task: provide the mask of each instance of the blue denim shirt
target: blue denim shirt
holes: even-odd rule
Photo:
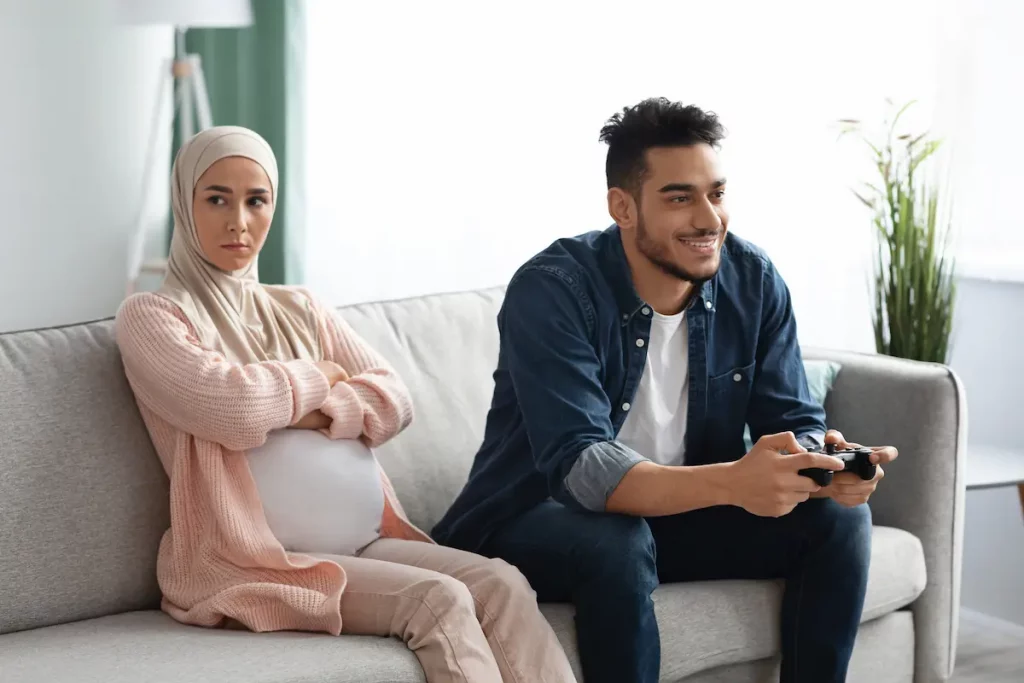
[[[630,468],[646,458],[615,440],[628,412],[645,366],[652,310],[636,293],[617,226],[607,229],[557,241],[520,268],[510,281],[498,319],[500,347],[493,398],[487,419],[483,443],[474,460],[467,484],[433,532],[436,541],[477,552],[497,527],[550,497],[572,507],[602,512],[607,498]],[[825,430],[823,408],[810,398],[788,288],[762,250],[729,233],[722,248],[720,271],[691,299],[685,320],[688,328],[689,394],[685,448],[686,465],[733,461],[745,455],[743,433],[748,423],[754,440],[765,434],[792,430],[804,444],[821,443]]]

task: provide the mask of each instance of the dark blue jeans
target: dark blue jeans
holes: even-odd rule
[[[529,580],[541,602],[572,602],[576,609],[577,636],[585,683],[657,683],[660,669],[660,640],[651,595],[658,583],[731,579],[786,579],[781,619],[782,683],[843,683],[862,612],[870,557],[871,515],[866,505],[848,509],[828,499],[807,501],[782,518],[757,517],[737,507],[715,507],[674,516],[649,519],[576,511],[553,501],[543,503],[505,526],[491,538],[483,552],[515,564]]]

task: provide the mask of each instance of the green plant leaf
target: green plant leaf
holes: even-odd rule
[[[911,148],[917,144],[927,136],[927,132],[921,134],[911,139],[907,145],[908,149]]]
[[[873,202],[867,199],[855,190],[850,191],[866,206],[874,210],[875,207]]]
[[[945,363],[949,353],[956,288],[956,264],[951,252],[952,247],[950,218],[940,216],[941,184],[918,178],[917,169],[940,147],[941,141],[928,139],[927,133],[893,135],[903,113],[915,102],[910,101],[883,122],[884,136],[880,142],[869,139],[851,119],[844,121],[873,152],[879,183],[863,182],[864,192],[853,190],[858,199],[872,210],[871,220],[875,242],[875,252],[869,284],[872,294],[871,322],[878,352],[901,357]]]
[[[894,117],[890,125],[890,129],[894,130],[900,118],[910,107],[916,103],[916,100],[911,100],[904,104],[899,110]]]
[[[916,168],[939,148],[942,142],[941,140],[931,140],[926,143],[917,153],[912,156],[910,166],[910,172],[912,173]]]

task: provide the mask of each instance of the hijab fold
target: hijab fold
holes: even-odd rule
[[[243,270],[228,272],[215,267],[206,257],[201,248],[193,213],[195,189],[202,175],[216,162],[227,157],[244,157],[258,163],[268,175],[274,207],[278,196],[278,169],[273,151],[262,137],[246,128],[222,125],[202,131],[183,145],[176,156],[172,176],[172,205],[174,224],[167,275],[158,293],[178,305],[193,326],[203,346],[220,352],[230,361],[245,363],[273,360],[284,361],[299,359],[322,360],[323,356],[316,315],[308,298],[293,288],[261,285],[258,279],[258,256]]]

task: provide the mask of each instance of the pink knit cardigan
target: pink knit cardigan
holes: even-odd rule
[[[127,298],[117,314],[116,333],[127,377],[156,449],[170,480],[171,525],[160,543],[157,571],[164,611],[180,622],[213,628],[239,622],[252,631],[296,630],[341,633],[340,597],[346,585],[345,571],[336,563],[286,551],[270,532],[244,452],[264,443],[269,432],[287,427],[317,408],[333,419],[327,435],[335,439],[362,438],[373,447],[399,434],[411,421],[412,407],[408,391],[386,363],[366,345],[336,313],[310,300],[319,320],[324,357],[341,365],[351,377],[333,387],[311,360],[241,364],[228,362],[221,354],[203,347],[180,308],[158,294],[144,293]],[[386,476],[381,476],[386,499],[381,536],[430,542],[429,538],[408,521]]]

